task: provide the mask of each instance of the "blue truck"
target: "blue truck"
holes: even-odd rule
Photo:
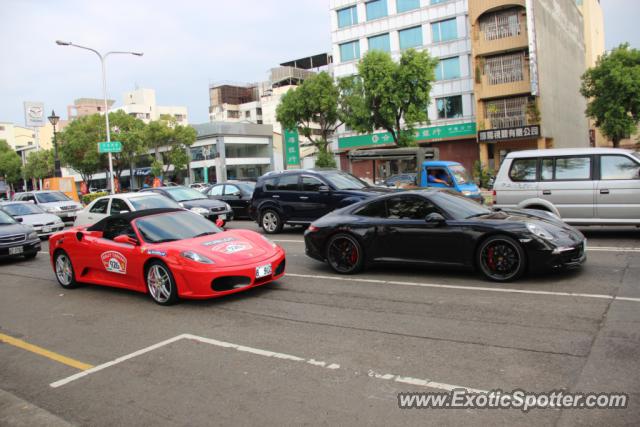
[[[480,202],[482,202],[482,196],[478,187],[472,179],[464,166],[458,162],[439,160],[429,160],[422,162],[419,174],[417,178],[417,185],[421,187],[425,187],[446,188],[460,193],[465,196]]]

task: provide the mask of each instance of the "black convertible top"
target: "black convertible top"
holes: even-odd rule
[[[155,209],[148,209],[125,213],[123,214],[118,214],[109,216],[99,221],[91,226],[87,228],[87,231],[104,231],[104,228],[107,223],[113,220],[119,219],[123,219],[129,223],[135,219],[142,217],[158,214],[172,212],[185,211],[181,208],[157,208]]]

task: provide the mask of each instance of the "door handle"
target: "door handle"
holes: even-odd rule
[[[601,189],[600,192],[600,194],[608,194],[610,193],[609,189]]]
[[[299,199],[303,200],[307,200],[309,198],[306,196],[300,196]]]
[[[543,190],[542,194],[545,195],[550,195],[552,194],[551,191],[552,190]]]
[[[93,217],[91,216],[86,217],[89,219],[93,219]]]
[[[273,195],[272,198],[280,198],[280,196],[278,195]]]

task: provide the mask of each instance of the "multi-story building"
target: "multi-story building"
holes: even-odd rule
[[[85,116],[96,114],[104,114],[104,99],[88,98],[80,98],[74,100],[74,104],[67,107],[67,111],[68,119],[71,120]],[[107,103],[108,109],[111,109],[115,102],[114,100],[109,100],[108,98]]]
[[[481,163],[495,169],[508,151],[535,148],[585,147],[589,145],[588,125],[585,115],[586,102],[579,92],[581,77],[585,70],[585,52],[583,18],[574,0],[469,0],[469,17],[471,32],[477,118]]]
[[[457,159],[470,168],[478,157],[476,135],[474,89],[471,62],[471,49],[466,0],[330,0],[333,55],[334,59],[333,71],[336,78],[357,74],[358,61],[369,50],[376,49],[388,52],[397,60],[405,49],[427,50],[440,61],[436,70],[436,78],[431,95],[433,100],[428,110],[430,123],[417,127],[417,144],[439,148],[442,158]],[[341,128],[334,149],[341,154],[341,167],[350,169],[356,174],[364,178],[378,177],[397,172],[394,165],[383,164],[379,162],[361,162],[349,165],[347,154],[351,149],[392,146],[390,136],[383,132],[367,135],[358,135],[346,128]]]
[[[180,125],[188,125],[188,119],[187,108],[184,106],[157,106],[155,90],[141,88],[124,94],[123,99],[123,106],[115,109],[124,111],[128,114],[141,120],[146,123],[164,118],[171,118],[175,119],[176,123]]]
[[[53,127],[49,122],[43,126],[36,128],[22,126],[9,122],[0,122],[0,140],[5,140],[12,149],[16,150],[20,148],[31,147],[42,149],[49,149],[53,147]],[[60,126],[58,126],[56,131],[60,131]]]

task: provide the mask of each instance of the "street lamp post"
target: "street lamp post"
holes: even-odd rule
[[[60,117],[56,115],[54,110],[52,110],[51,116],[47,117],[53,127],[53,133],[54,155],[54,177],[62,177],[61,171],[60,162],[58,154],[57,139],[56,125],[58,124]]]
[[[112,54],[129,54],[137,56],[143,56],[143,52],[117,51],[112,51],[102,54],[98,51],[92,48],[83,46],[68,42],[57,40],[55,43],[61,46],[71,46],[91,51],[97,55],[101,61],[102,75],[103,89],[104,107],[106,123],[106,138],[107,142],[111,142],[110,135],[110,127],[109,123],[107,95],[106,78],[106,69],[105,62],[107,57]],[[108,154],[110,181],[110,191],[113,195],[115,191],[114,181],[113,166],[112,154],[110,151]]]

